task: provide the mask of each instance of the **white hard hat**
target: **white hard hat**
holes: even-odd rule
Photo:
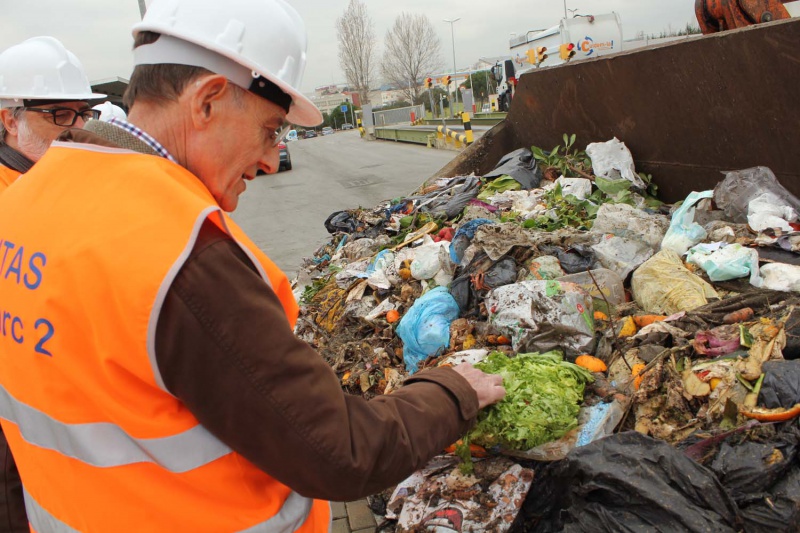
[[[143,31],[155,32],[163,35],[155,43],[138,46],[134,51],[134,64],[180,64],[202,67],[225,76],[234,83],[284,107],[287,111],[287,121],[304,126],[314,126],[322,122],[322,114],[311,101],[299,91],[300,85],[306,62],[307,37],[304,24],[298,13],[283,0],[153,0],[142,21],[133,27],[134,36]]]
[[[94,106],[92,108],[101,112],[99,120],[106,122],[113,118],[117,118],[125,120],[127,116],[124,110],[120,107],[115,105],[108,101]]]
[[[31,38],[0,53],[0,107],[15,107],[24,105],[23,100],[67,101],[103,98],[105,94],[93,93],[87,76],[80,61],[55,38],[46,36]]]

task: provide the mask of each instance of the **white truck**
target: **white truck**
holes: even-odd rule
[[[516,82],[521,74],[535,68],[558,65],[568,60],[574,61],[601,56],[623,51],[623,39],[621,22],[618,14],[613,12],[608,14],[579,16],[562,19],[558,25],[545,30],[533,30],[510,40],[510,58],[497,63],[492,69],[493,74],[498,83],[496,105],[499,111],[508,111]],[[570,59],[562,58],[561,45],[571,45],[574,53]],[[546,48],[544,60],[536,61],[535,51],[542,47]]]

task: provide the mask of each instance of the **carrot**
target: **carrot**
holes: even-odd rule
[[[800,403],[799,403],[789,409],[781,408],[773,409],[769,409],[757,407],[752,407],[748,408],[744,407],[740,408],[740,413],[746,417],[755,419],[764,422],[780,422],[790,420],[800,416]]]
[[[513,342],[509,338],[502,335],[497,336],[497,344],[500,345],[509,345]]]
[[[635,324],[638,328],[642,328],[652,324],[655,322],[663,321],[667,316],[655,315],[641,315],[639,316],[634,316],[632,317]]]
[[[488,456],[488,453],[484,447],[474,444],[469,445],[470,450],[470,454],[472,457],[483,458]],[[462,444],[462,440],[460,440],[455,443],[449,446],[444,449],[445,453],[455,453],[456,447],[461,444]]]
[[[643,380],[643,375],[641,375],[642,371],[645,369],[646,365],[641,363],[635,364],[632,368],[632,375],[634,378],[634,387],[637,391],[641,384],[642,378]]]
[[[588,354],[584,354],[577,357],[575,361],[575,364],[584,368],[585,368],[591,372],[605,372],[607,368],[606,364],[600,359],[595,357]]]
[[[607,321],[609,320],[609,317],[604,313],[600,311],[595,311],[593,315],[594,316],[594,320]]]
[[[754,319],[754,310],[748,306],[737,311],[726,314],[723,318],[723,323],[728,324],[733,324],[748,321]]]
[[[397,310],[393,309],[389,310],[386,314],[386,319],[388,323],[393,323],[397,322],[400,318],[400,314]]]

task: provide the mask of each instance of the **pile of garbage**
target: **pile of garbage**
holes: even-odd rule
[[[332,213],[325,224],[332,237],[304,265],[294,284],[302,309],[296,332],[328,360],[347,392],[368,398],[390,393],[421,368],[467,361],[503,377],[509,395],[501,402],[481,412],[476,428],[407,480],[373,501],[391,531],[607,531],[654,529],[661,531],[798,531],[800,511],[800,201],[784,189],[767,167],[728,172],[714,190],[694,192],[676,206],[661,203],[651,176],[636,172],[628,147],[616,139],[575,150],[575,138],[564,135],[564,144],[549,151],[523,148],[506,155],[490,173],[433,180],[411,195],[373,207]]]

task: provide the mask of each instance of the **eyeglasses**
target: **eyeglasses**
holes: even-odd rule
[[[273,142],[273,147],[278,146],[286,137],[291,129],[291,124],[285,123],[273,132],[272,136]]]
[[[101,111],[93,109],[84,109],[79,111],[69,108],[58,107],[56,108],[47,108],[25,107],[24,109],[27,111],[50,114],[55,124],[59,126],[70,127],[75,124],[79,116],[85,121],[92,119],[100,119]]]

